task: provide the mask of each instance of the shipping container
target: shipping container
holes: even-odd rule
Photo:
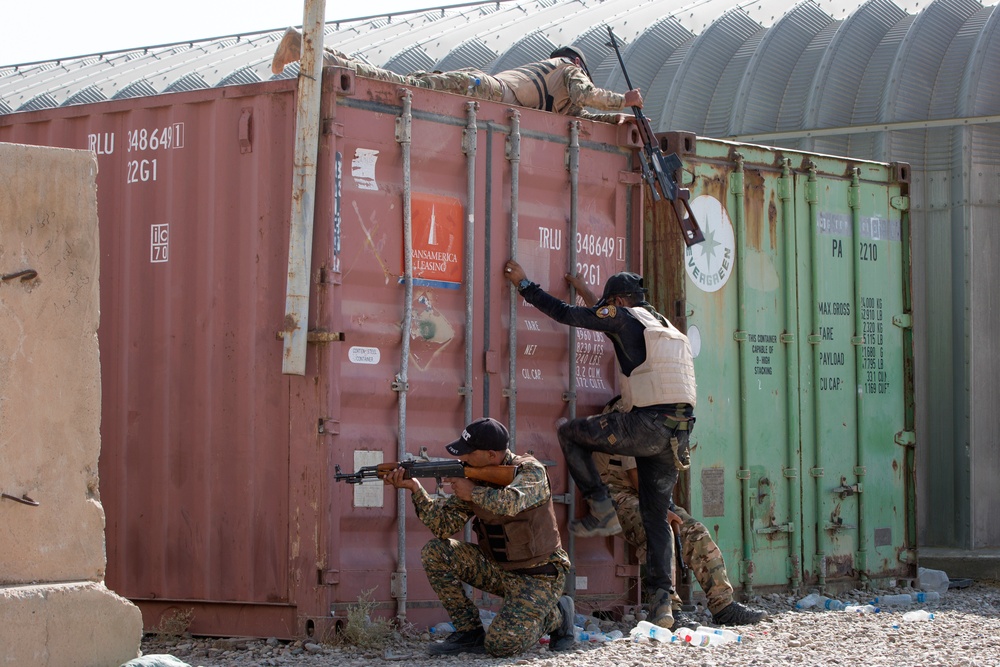
[[[347,70],[327,70],[324,81],[304,375],[283,374],[284,338],[295,329],[285,318],[286,280],[304,267],[288,265],[296,82],[284,80],[0,116],[0,141],[90,149],[97,155],[101,254],[101,356],[103,383],[101,490],[107,517],[107,584],[142,607],[147,629],[177,611],[194,610],[191,632],[223,635],[320,636],[345,620],[347,609],[367,594],[383,612],[422,625],[446,618],[420,567],[419,550],[432,535],[415,517],[410,500],[377,482],[357,486],[335,482],[335,471],[413,456],[446,457],[445,447],[471,419],[490,415],[509,425],[516,452],[531,452],[549,465],[560,525],[565,527],[573,498],[555,432],[558,420],[599,411],[613,391],[614,363],[610,342],[551,322],[519,298],[501,274],[505,260],[514,254],[533,278],[567,300],[566,272],[578,271],[596,292],[614,271],[640,267],[641,191],[631,168],[635,130],[358,78]],[[635,564],[626,564],[621,539],[572,540],[564,530],[562,539],[573,555],[579,608],[618,608],[633,599]]]
[[[697,424],[692,435],[692,465],[678,494],[720,543],[733,584],[748,594],[818,585],[832,591],[914,577],[916,565],[912,324],[910,293],[909,166],[888,164],[708,139],[684,133],[669,133],[660,138],[663,149],[681,155],[691,204],[707,240],[688,249],[677,240],[661,208],[647,206],[644,266],[659,309],[686,327],[693,348],[698,386]]]
[[[0,141],[91,149],[97,154],[101,234],[102,498],[107,513],[108,585],[140,605],[147,629],[175,610],[194,609],[193,633],[234,635],[319,636],[345,621],[347,609],[366,593],[387,613],[421,625],[444,620],[444,612],[420,570],[419,551],[431,534],[416,519],[409,502],[379,484],[337,484],[334,474],[409,454],[446,457],[444,447],[471,419],[488,414],[509,425],[517,452],[532,452],[549,465],[561,527],[577,508],[554,430],[561,419],[596,413],[617,390],[612,347],[605,337],[555,324],[520,299],[500,274],[505,259],[514,254],[533,280],[567,300],[566,271],[577,271],[598,294],[608,276],[624,269],[644,271],[657,308],[689,332],[696,356],[699,396],[692,468],[682,479],[677,498],[708,526],[723,550],[734,585],[746,593],[820,585],[834,588],[914,574],[912,373],[906,167],[718,141],[681,133],[663,136],[662,145],[685,161],[681,176],[707,240],[686,249],[669,205],[651,201],[635,166],[636,130],[363,79],[333,68],[324,77],[304,376],[283,374],[285,338],[297,325],[284,317],[289,248],[296,81],[276,81],[0,116]],[[578,608],[619,610],[636,603],[638,567],[620,538],[576,540],[562,532],[574,562]]]

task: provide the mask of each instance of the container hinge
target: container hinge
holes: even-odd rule
[[[783,477],[790,479],[796,479],[798,476],[798,468],[783,468]]]
[[[895,196],[890,198],[890,205],[894,208],[901,211],[908,211],[910,208],[910,198],[907,196]]]
[[[865,336],[852,336],[850,340],[851,344],[857,346],[864,345],[865,340]]]
[[[787,344],[793,344],[796,340],[796,334],[784,333],[779,335],[780,342]]]
[[[818,204],[818,181],[814,180],[807,180],[805,184],[805,199],[808,204]]]
[[[339,435],[340,431],[340,421],[333,418],[325,417],[321,417],[318,421],[318,433],[323,434]]]
[[[735,171],[730,174],[730,194],[742,194],[744,191],[744,176],[742,172]]]
[[[637,185],[642,183],[641,173],[631,171],[620,171],[618,179],[620,184],[633,185]]]
[[[615,576],[622,578],[636,578],[640,575],[639,566],[631,564],[615,564]]]
[[[339,584],[339,570],[318,570],[318,579],[319,585],[335,585]]]
[[[867,471],[865,466],[855,466],[853,469],[853,473],[855,476],[862,477],[866,475]]]
[[[756,528],[755,531],[758,534],[791,533],[794,532],[794,524],[790,523],[780,524]]]
[[[391,385],[391,390],[402,393],[408,392],[409,388],[408,382],[403,382],[399,376],[400,375],[396,375],[394,380]]]
[[[777,191],[779,199],[784,201],[792,198],[792,179],[783,177],[777,179]]]
[[[473,389],[465,386],[460,386],[457,390],[458,395],[463,396],[469,396],[473,395]]]
[[[552,501],[553,503],[569,505],[572,501],[572,496],[568,493],[564,494],[556,494],[551,496]]]
[[[753,560],[741,560],[739,565],[740,569],[740,582],[744,584],[748,584],[752,583],[753,575],[755,568]]]
[[[893,325],[903,329],[911,329],[913,325],[912,321],[913,319],[911,314],[905,313],[900,315],[896,315],[892,317],[892,321]]]
[[[849,208],[855,209],[860,207],[861,192],[861,188],[858,186],[851,186],[849,189]]]
[[[332,118],[327,118],[322,120],[322,133],[325,137],[331,135],[337,137],[344,137],[344,127],[343,123],[338,123]]]
[[[312,329],[307,332],[307,342],[312,343],[326,343],[339,341],[343,340],[343,332],[332,332],[320,329]],[[276,331],[276,340],[283,340],[288,333],[285,331]]]
[[[241,115],[239,121],[239,142],[241,154],[252,153],[253,126],[252,117],[253,112],[252,108],[242,108]]]
[[[737,479],[744,480],[749,480],[751,476],[751,471],[748,469],[739,469],[736,473]]]
[[[811,334],[807,336],[807,342],[810,344],[818,344],[822,342],[822,337],[817,334]]]
[[[810,475],[813,477],[824,477],[824,468],[820,467],[814,467],[809,470]]]
[[[390,593],[392,597],[398,599],[405,596],[406,592],[406,572],[393,572],[391,576]]]
[[[563,392],[562,397],[563,402],[571,402],[577,400],[577,394],[574,390],[574,392]]]
[[[899,445],[906,447],[915,447],[916,438],[915,437],[915,431],[900,431],[895,434],[894,438],[894,442]]]
[[[748,335],[746,331],[736,330],[733,335],[734,340],[741,342],[746,342],[748,338]]]

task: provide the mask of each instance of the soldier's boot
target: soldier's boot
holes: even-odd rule
[[[653,594],[650,605],[649,621],[653,624],[667,629],[673,631],[675,624],[672,605],[670,598],[670,592],[663,589],[657,588]]]
[[[734,601],[713,615],[713,622],[719,625],[747,625],[756,624],[768,616],[766,611],[748,607],[738,602]]]
[[[610,536],[618,534],[622,531],[613,502],[609,496],[600,500],[586,499],[591,511],[581,519],[575,519],[570,522],[569,529],[572,534],[578,537]]]
[[[272,60],[271,70],[273,74],[281,74],[287,64],[300,60],[302,43],[302,35],[295,29],[290,27],[286,31],[279,43]]]
[[[450,655],[462,653],[472,653],[485,654],[485,630],[481,627],[474,630],[454,632],[443,642],[432,644],[427,651],[431,655]]]
[[[572,647],[575,642],[574,628],[575,614],[575,606],[573,598],[566,596],[562,596],[557,604],[562,617],[562,621],[560,627],[550,633],[549,651],[563,651]]]

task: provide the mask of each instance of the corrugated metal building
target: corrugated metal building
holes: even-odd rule
[[[993,338],[1000,325],[995,262],[1000,240],[1000,11],[974,0],[936,0],[927,5],[876,0],[865,2],[758,2],[735,5],[729,0],[697,2],[668,11],[662,3],[638,0],[498,2],[328,23],[326,41],[343,51],[398,72],[476,66],[493,72],[546,56],[557,45],[571,43],[586,52],[596,84],[623,91],[625,83],[605,42],[607,24],[628,44],[624,53],[634,84],[644,89],[647,114],[660,131],[685,130],[703,135],[911,165],[912,185],[908,202],[912,220],[916,414],[916,432],[900,434],[899,446],[917,448],[919,542],[923,545],[974,549],[1000,546],[1000,495],[993,491],[1000,469],[1000,412],[996,411],[1000,360]],[[297,74],[295,65],[273,78],[268,65],[282,30],[256,33],[0,68],[0,114],[291,77]]]

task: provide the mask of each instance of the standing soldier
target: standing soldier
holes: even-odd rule
[[[591,455],[596,451],[638,457],[640,515],[647,537],[646,572],[652,592],[650,622],[672,630],[674,623],[671,606],[673,542],[667,518],[678,470],[676,461],[687,460],[689,433],[693,426],[696,391],[693,360],[688,339],[646,301],[642,276],[627,272],[615,274],[607,280],[601,300],[591,307],[572,306],[554,297],[526,278],[523,268],[514,260],[507,261],[504,274],[526,301],[557,322],[606,333],[615,348],[624,410],[563,423],[557,433],[568,467],[591,511],[581,519],[571,521],[570,532],[579,537],[611,535],[622,532],[608,488],[601,480]],[[575,286],[586,303],[593,304],[593,294],[576,276],[566,275],[566,281]]]
[[[596,87],[592,81],[582,52],[573,47],[563,47],[551,52],[549,59],[491,75],[476,69],[468,68],[446,72],[416,72],[406,76],[373,66],[326,46],[324,56],[324,65],[351,68],[360,76],[412,86],[445,91],[498,102],[560,113],[567,115],[617,124],[627,122],[633,116],[619,113],[593,114],[586,107],[609,111],[618,111],[634,106],[641,108],[643,103],[639,89],[630,90],[624,95]],[[286,65],[300,59],[302,36],[296,29],[288,28],[275,53],[272,63],[272,73],[280,74]]]
[[[448,478],[455,495],[433,500],[416,479],[407,479],[401,467],[384,477],[386,484],[410,490],[417,517],[437,536],[423,547],[420,557],[430,584],[439,597],[456,630],[445,642],[431,645],[431,655],[446,655],[469,652],[501,657],[515,656],[534,644],[547,632],[550,636],[550,650],[559,651],[572,647],[575,611],[572,598],[562,595],[571,561],[561,545],[547,474],[543,465],[532,456],[515,456],[508,448],[508,430],[493,418],[482,418],[466,426],[460,438],[447,446],[447,450],[468,466],[517,465],[513,482],[499,489],[464,478]],[[488,631],[483,628],[477,606],[464,594],[463,583],[500,597],[504,600]],[[473,517],[478,545],[449,539]]]

